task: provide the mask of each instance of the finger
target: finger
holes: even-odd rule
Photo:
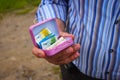
[[[78,58],[80,54],[77,52],[76,53],[67,58],[66,59],[59,62],[56,64],[66,64],[71,62],[77,58]]]
[[[76,44],[72,45],[73,50],[76,51],[80,50],[80,44]]]
[[[64,60],[65,59],[74,54],[75,54],[75,53],[72,47],[69,47],[67,50],[62,53],[61,52],[61,56],[60,54],[57,58],[54,58],[58,61]]]
[[[57,65],[61,65],[69,63],[76,59],[78,56],[79,58],[79,53],[76,52],[75,55],[73,55],[65,59],[60,61],[50,59],[46,61],[49,61],[47,62]],[[76,54],[77,54],[77,55],[76,56]]]
[[[60,32],[60,36],[67,37],[72,37],[72,39],[74,39],[74,35],[66,33],[67,32]]]
[[[66,52],[65,50],[64,50],[59,53],[52,56],[48,56],[44,58],[49,62],[54,64],[60,62],[61,61],[72,54],[73,50],[72,47],[69,47]],[[69,53],[66,53],[67,52]]]
[[[62,53],[60,53],[62,54],[56,57],[58,58],[56,58],[58,61],[63,60],[68,57],[76,53],[76,51],[77,53],[80,48],[80,45],[78,44],[74,44],[73,46],[68,48],[69,49],[65,49],[67,50]]]
[[[45,58],[49,59],[49,58],[57,60],[60,59],[64,58],[63,57],[71,55],[72,52],[73,54],[73,48],[71,47],[69,47],[56,54],[52,56],[48,56]]]
[[[54,58],[56,60],[60,60],[69,56],[73,54],[80,49],[80,45],[79,44],[75,44],[71,46],[61,51],[61,52],[49,57],[46,58]]]
[[[72,56],[78,55],[79,57],[79,55],[78,51],[75,51],[79,49],[76,49],[80,47],[80,45],[79,44],[75,44],[74,46],[68,48],[60,53],[56,54],[58,55],[46,57],[46,60],[51,63],[58,65],[68,63],[66,62],[70,62],[66,60],[68,58]],[[71,61],[75,59],[73,56],[73,59],[69,60]],[[75,47],[75,49],[74,51],[72,47]]]
[[[74,53],[80,49],[80,45],[78,44],[73,44],[73,45],[67,48],[60,52],[60,55],[58,52],[57,57],[57,58],[60,57],[67,55],[70,55],[70,53]]]
[[[36,47],[35,46],[32,50],[32,52],[36,57],[40,58],[44,58],[45,57],[45,53],[40,49]]]

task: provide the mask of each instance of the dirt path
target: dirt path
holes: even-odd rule
[[[59,76],[60,74],[59,67],[51,64],[46,61],[43,59],[39,59],[34,56],[33,55],[31,52],[32,46],[33,46],[31,41],[30,38],[28,31],[28,27],[32,24],[33,24],[34,15],[34,11],[24,15],[16,15],[11,13],[4,16],[3,20],[1,21],[0,22],[0,80],[60,80]]]

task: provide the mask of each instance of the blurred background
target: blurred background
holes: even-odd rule
[[[43,59],[39,59],[34,56],[31,51],[33,46],[28,30],[29,26],[33,24],[33,20],[35,19],[35,13],[40,2],[40,0],[0,0],[0,80],[60,80],[61,76],[59,66],[54,65],[49,63],[45,60]]]

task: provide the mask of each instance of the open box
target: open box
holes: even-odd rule
[[[50,30],[50,32],[51,30],[53,34],[54,33],[57,39],[58,38],[60,37],[59,33],[59,29],[57,25],[56,20],[55,18],[52,19],[50,19],[40,22],[29,27],[29,31],[34,45],[40,48],[40,46],[37,42],[35,37],[39,34],[42,29],[46,28]],[[57,53],[70,46],[73,44],[73,41],[71,37],[64,37],[65,39],[66,40],[62,43],[56,46],[51,49],[47,50],[48,49],[42,49],[46,54],[47,56],[51,56],[56,54]]]

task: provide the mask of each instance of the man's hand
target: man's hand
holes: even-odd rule
[[[78,57],[79,57],[79,55],[78,51],[80,47],[78,44],[74,44],[73,46],[69,47],[62,51],[52,56],[45,56],[45,53],[40,49],[36,47],[33,48],[33,53],[36,57],[40,58],[44,58],[49,62],[57,65],[66,64],[71,62]]]
[[[73,44],[73,45],[67,48],[56,54],[52,56],[46,56],[44,52],[40,49],[36,47],[33,48],[32,52],[36,57],[40,58],[44,58],[49,62],[57,65],[66,64],[71,62],[78,57],[79,57],[80,53],[79,55],[78,50],[80,49],[80,45],[78,44]],[[61,20],[57,19],[56,19],[58,26],[58,27],[60,31],[60,36],[65,37],[72,37],[73,41],[74,40],[74,36],[71,34],[69,34],[65,32],[64,33],[65,29],[64,31],[65,25]]]
[[[66,64],[72,61],[78,57],[79,57],[78,49],[79,50],[80,49],[80,45],[79,44],[75,44],[67,48],[56,54],[52,56],[46,56],[44,52],[40,49],[36,47],[34,47],[32,51],[34,55],[38,57],[39,58],[44,58],[49,62],[57,65]],[[71,34],[65,33],[64,33],[59,34],[64,37],[67,36],[69,36],[73,38],[75,37]]]
[[[66,49],[60,52],[55,55],[47,57],[44,58],[49,62],[57,65],[66,64],[71,62],[77,58],[78,56],[79,58],[79,54],[78,51],[80,47],[78,44],[74,44],[73,46],[69,47]]]

